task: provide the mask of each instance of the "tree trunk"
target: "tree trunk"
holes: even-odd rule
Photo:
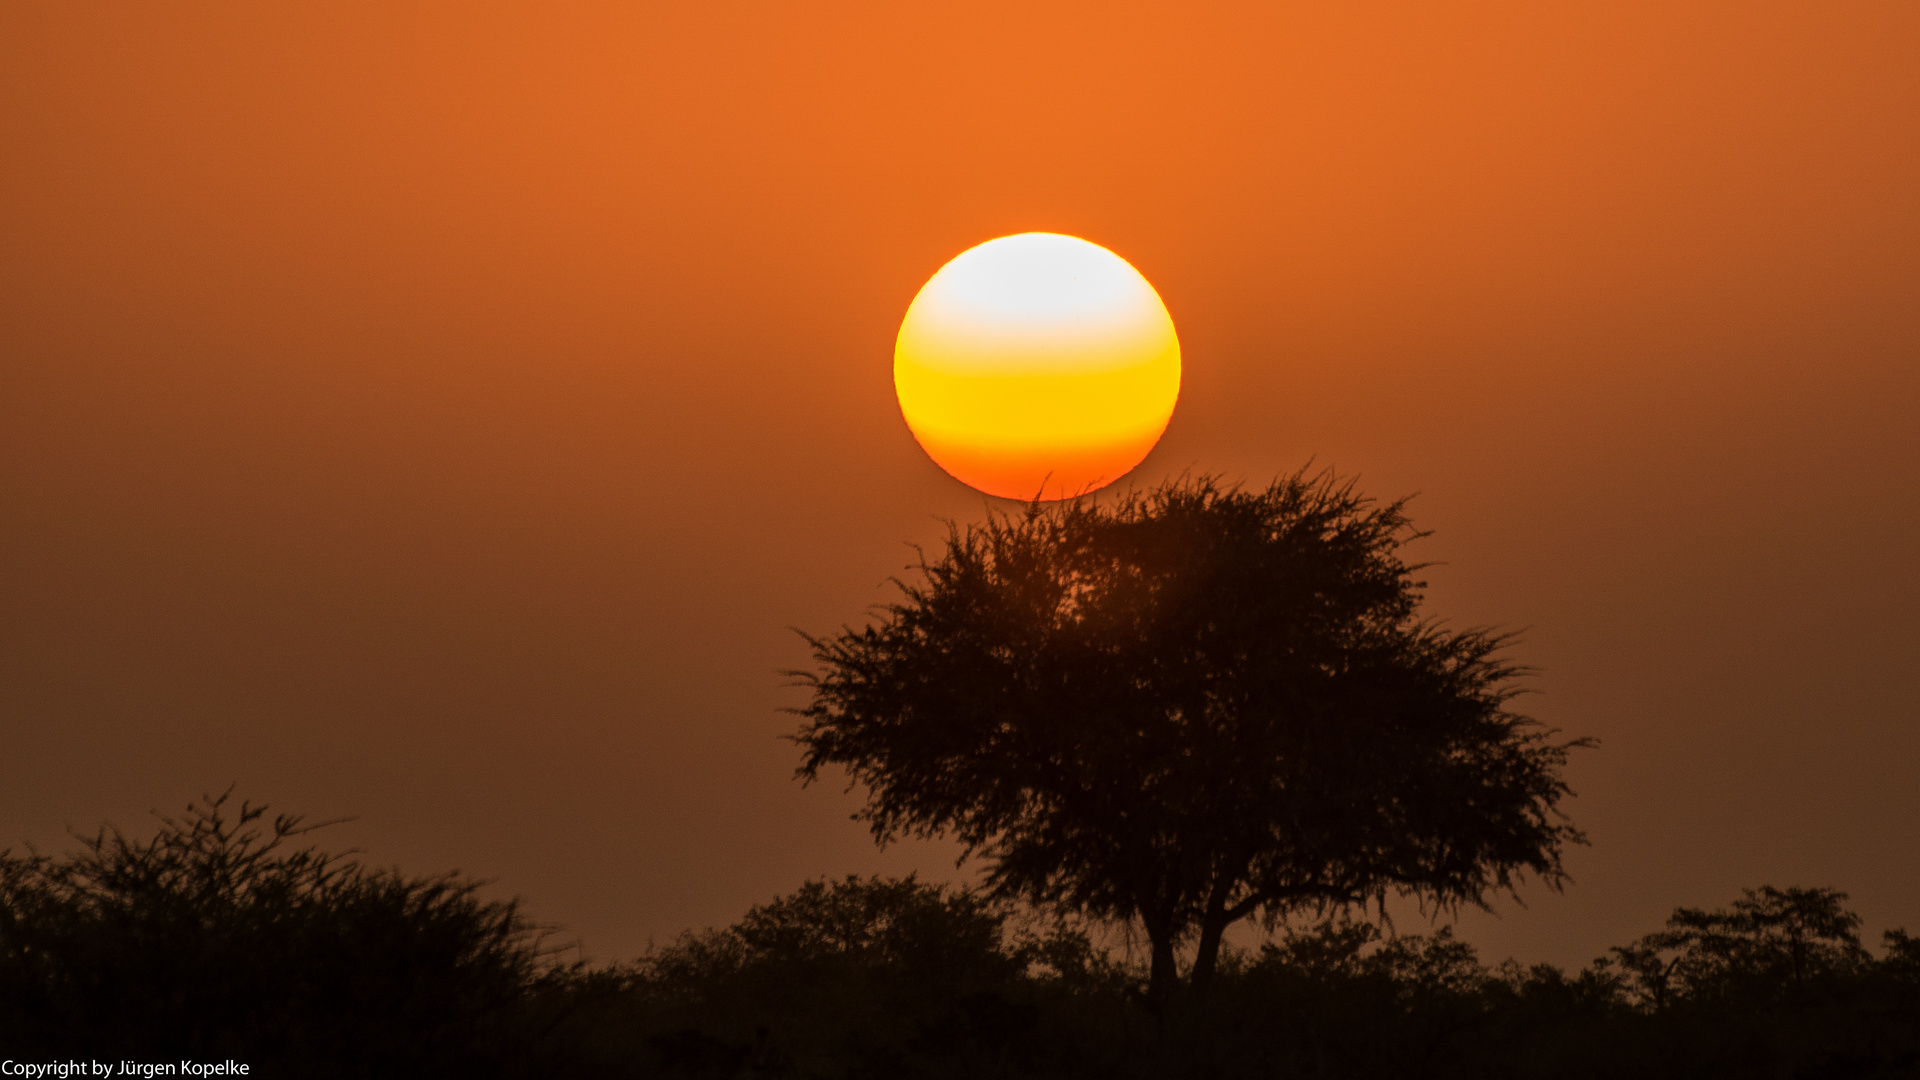
[[[1232,891],[1232,878],[1216,880],[1201,918],[1201,927],[1191,979],[1196,994],[1205,993],[1214,978],[1225,929],[1245,911],[1230,913],[1226,906]]]
[[[1151,946],[1151,963],[1148,993],[1148,1003],[1155,1012],[1163,1011],[1171,1001],[1178,988],[1179,979],[1172,926],[1146,926]]]
[[[1204,915],[1191,974],[1191,981],[1196,994],[1204,993],[1210,985],[1217,967],[1217,961],[1227,923],[1224,912],[1209,909]]]

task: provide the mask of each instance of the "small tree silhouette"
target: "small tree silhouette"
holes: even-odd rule
[[[1831,888],[1776,888],[1770,885],[1748,890],[1728,908],[1715,911],[1682,907],[1673,912],[1665,930],[1644,936],[1634,944],[1612,948],[1609,963],[1625,973],[1638,1000],[1658,1010],[1678,999],[1696,1000],[1733,994],[1798,995],[1815,979],[1858,973],[1871,959],[1858,938],[1861,917],[1843,907],[1848,894]]]
[[[1332,475],[1298,474],[1257,493],[1224,488],[1210,478],[1176,482],[1102,506],[1087,498],[950,530],[944,553],[870,627],[809,639],[817,669],[794,673],[813,692],[798,736],[806,781],[840,765],[870,792],[863,814],[881,843],[901,835],[951,834],[986,861],[997,892],[1096,916],[1139,920],[1152,946],[1151,993],[1164,1001],[1176,981],[1176,948],[1197,936],[1193,983],[1210,980],[1226,928],[1242,918],[1381,899],[1390,889],[1412,892],[1445,906],[1477,902],[1530,872],[1558,886],[1561,848],[1582,838],[1557,815],[1568,748],[1507,707],[1519,669],[1499,657],[1507,638],[1480,630],[1450,631],[1418,617],[1421,586],[1397,550],[1415,536],[1401,503],[1378,506]]]

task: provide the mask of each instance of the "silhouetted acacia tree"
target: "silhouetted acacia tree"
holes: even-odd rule
[[[1415,536],[1401,502],[1379,506],[1330,474],[1299,474],[1252,493],[1204,479],[1174,482],[1103,505],[1091,499],[1044,505],[950,532],[943,552],[870,627],[809,639],[818,668],[795,674],[813,691],[798,735],[806,781],[837,765],[870,790],[863,814],[881,843],[901,835],[952,835],[989,864],[989,884],[1000,893],[1107,918],[1138,919],[1152,945],[1151,990],[1162,1001],[1177,981],[1176,949],[1197,934],[1193,983],[1210,981],[1225,928],[1244,917],[1379,900],[1394,889],[1451,907],[1515,885],[1529,871],[1557,887],[1562,846],[1581,839],[1555,809],[1568,790],[1560,775],[1569,747],[1507,707],[1519,669],[1499,656],[1507,638],[1483,630],[1450,631],[1418,615],[1422,586],[1398,550]]]

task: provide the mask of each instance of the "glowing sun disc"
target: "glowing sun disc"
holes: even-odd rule
[[[942,267],[918,292],[901,325],[895,348],[894,381],[903,415],[916,440],[934,461],[959,480],[988,494],[1014,499],[1071,497],[1110,484],[1139,464],[1163,434],[1177,401],[1181,371],[1178,339],[1165,306],[1146,279],[1120,256],[1085,240],[1053,233],[1025,233],[992,240],[964,252]]]

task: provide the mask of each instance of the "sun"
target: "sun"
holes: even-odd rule
[[[941,268],[919,291],[902,321],[895,348],[894,379],[902,413],[917,442],[935,462],[954,477],[987,494],[1013,499],[1066,498],[1109,485],[1140,463],[1163,434],[1177,401],[1181,372],[1179,344],[1171,318],[1153,286],[1125,260],[1097,244],[1057,233],[1025,233],[995,239],[965,251]]]

